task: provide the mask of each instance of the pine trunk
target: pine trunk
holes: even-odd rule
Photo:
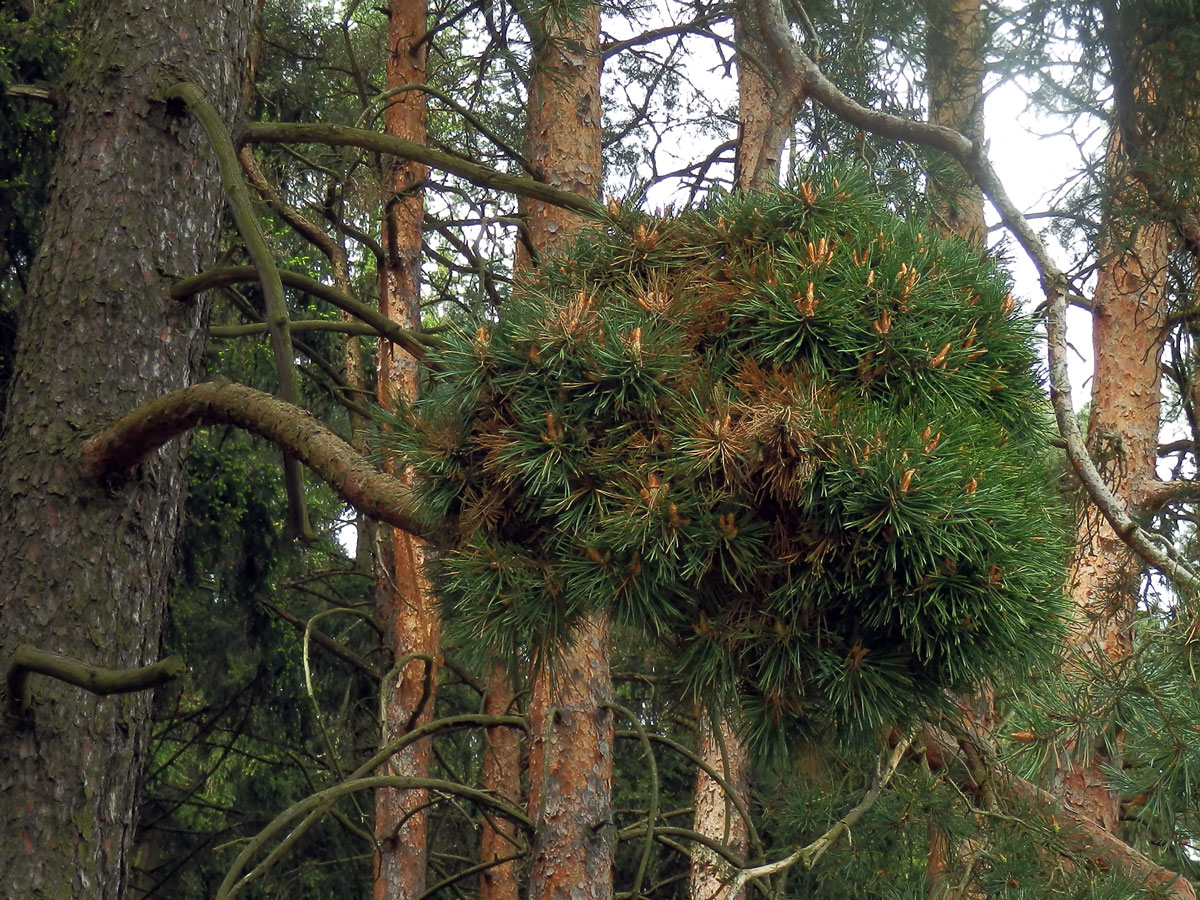
[[[536,826],[530,873],[529,900],[612,900],[615,835],[611,807],[613,746],[612,689],[608,650],[610,623],[605,615],[592,615],[581,625],[572,644],[549,653],[555,659],[536,672],[530,702],[529,813]],[[541,181],[598,200],[602,184],[599,27],[599,6],[590,6],[575,21],[542,36],[536,43],[529,88],[528,135],[529,155]],[[535,200],[525,207],[530,245],[539,254],[564,243],[584,224],[578,215]],[[547,15],[543,27],[553,27]]]
[[[719,718],[715,730],[713,717],[701,710],[700,719],[699,756],[722,776],[740,800],[749,803],[751,767],[747,748],[726,717]],[[696,831],[723,844],[744,858],[749,845],[748,827],[724,789],[701,768],[697,773],[694,825]],[[701,854],[694,857],[691,864],[690,893],[691,900],[742,900],[747,895],[745,889],[732,896],[728,888],[732,873],[726,863],[711,853],[705,854],[701,848]]]
[[[499,799],[515,808],[519,806],[521,794],[520,732],[508,727],[487,728],[482,764],[484,788]],[[520,849],[517,830],[513,823],[500,817],[488,816],[481,825],[480,863],[491,863],[511,857]],[[519,860],[498,863],[482,872],[479,890],[479,900],[510,900],[519,896]],[[513,715],[516,700],[506,668],[498,665],[493,668],[483,710],[487,715]]]
[[[738,51],[737,66],[738,88],[738,146],[735,164],[735,187],[740,190],[763,190],[779,186],[784,146],[791,135],[796,116],[804,99],[802,94],[786,91],[778,78],[773,79],[758,67],[767,65],[770,57],[762,39],[757,21],[749,6],[739,4],[734,11],[734,36]]]
[[[437,691],[441,625],[439,609],[423,573],[424,545],[401,530],[384,527],[378,532],[384,545],[377,561],[377,613],[385,644],[396,664],[380,683],[382,742],[391,742],[410,728],[432,720]],[[424,165],[391,158],[385,165],[382,234],[383,258],[379,274],[382,313],[402,327],[414,330],[420,326],[420,272],[422,248]],[[376,796],[376,864],[373,895],[378,900],[417,900],[426,887],[428,831],[428,791],[381,789]],[[426,138],[425,92],[396,89],[425,82],[427,6],[424,0],[390,0],[385,86],[392,92],[383,116],[386,134],[423,144]],[[419,376],[417,361],[390,342],[381,340],[377,373],[378,400],[387,409],[418,396]],[[381,773],[423,778],[428,775],[432,750],[428,741],[422,741],[394,756],[381,768]]]
[[[928,120],[932,124],[953,128],[974,141],[982,141],[984,133],[984,106],[983,9],[981,0],[931,0],[925,4],[927,18],[926,39],[926,82],[929,106]],[[930,178],[929,193],[935,201],[943,233],[954,233],[973,243],[982,245],[986,236],[982,193],[956,163],[948,163],[949,169]]]
[[[1088,433],[1090,450],[1113,492],[1133,511],[1141,508],[1155,487],[1162,357],[1167,315],[1165,296],[1168,260],[1168,236],[1164,225],[1143,222],[1131,226],[1127,214],[1107,215],[1101,265],[1092,302],[1094,369]],[[1089,504],[1081,521],[1070,586],[1076,614],[1068,640],[1069,652],[1107,666],[1119,664],[1130,654],[1142,564],[1099,512]],[[1103,746],[1075,747],[1074,758],[1055,772],[1054,791],[1071,808],[1089,817],[1107,832],[1117,832],[1121,796],[1110,787],[1104,769],[1121,762]],[[1122,208],[1131,209],[1130,203],[1146,208],[1138,184],[1118,181],[1116,188]],[[1115,175],[1120,166],[1118,142],[1114,138],[1108,170]]]
[[[928,93],[928,122],[949,127],[979,142],[984,137],[983,50],[983,10],[981,0],[953,0],[949,2],[926,2],[926,85]],[[983,194],[960,168],[952,163],[949,171],[929,179],[928,190],[942,234],[955,234],[982,248],[986,237]],[[955,882],[967,868],[965,847],[955,847],[937,822],[929,824],[926,869],[931,900],[943,900],[950,896]],[[965,717],[983,734],[990,734],[993,723],[994,697],[990,689],[983,685],[975,696],[962,698],[959,705]]]
[[[79,56],[61,90],[58,155],[39,248],[20,318],[14,373],[0,451],[0,661],[23,641],[95,665],[127,669],[156,661],[185,485],[182,442],[164,448],[123,481],[97,485],[81,475],[78,444],[112,420],[113,415],[192,382],[197,374],[207,308],[205,301],[174,302],[168,293],[175,280],[205,268],[213,258],[223,197],[208,138],[185,109],[152,98],[176,80],[190,78],[205,91],[227,123],[235,117],[252,20],[251,0],[170,0],[152,5],[116,0],[84,5]],[[117,898],[124,895],[149,732],[150,692],[101,697],[39,675],[32,678],[32,705],[24,721],[0,723],[0,808],[9,840],[0,842],[0,885],[23,896]]]

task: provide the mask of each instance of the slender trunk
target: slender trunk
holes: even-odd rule
[[[438,607],[423,573],[424,546],[406,532],[381,527],[379,534],[382,552],[377,557],[377,613],[386,646],[396,663],[381,683],[381,729],[385,743],[432,718],[437,688],[441,622]],[[428,169],[413,162],[391,159],[385,164],[382,236],[383,259],[379,271],[381,308],[386,317],[412,330],[420,326],[420,269],[422,253],[423,185]],[[376,865],[374,891],[375,900],[417,900],[426,886],[428,832],[427,791],[382,789],[376,795]],[[391,0],[386,63],[387,90],[425,82],[427,6],[424,0]],[[417,361],[389,341],[380,341],[377,377],[378,400],[386,409],[416,398],[418,391]],[[425,143],[425,94],[411,89],[390,96],[383,118],[387,135]],[[391,758],[380,773],[426,778],[430,768],[431,745],[424,740]]]
[[[611,811],[613,737],[612,690],[608,651],[610,624],[606,615],[592,615],[581,624],[572,644],[549,653],[555,659],[535,673],[530,703],[529,812],[536,826],[530,875],[529,900],[608,900],[612,897],[615,836]],[[540,36],[536,44],[529,85],[528,134],[529,155],[541,181],[598,200],[602,184],[599,28],[599,6],[590,6],[575,21]],[[534,200],[525,207],[530,244],[538,254],[562,244],[584,224],[577,214]],[[548,16],[534,31],[551,26]]]
[[[131,408],[194,380],[203,343],[206,301],[173,302],[169,288],[178,277],[205,269],[213,257],[223,199],[209,139],[187,113],[151,98],[181,77],[200,85],[227,122],[235,118],[252,17],[250,0],[173,0],[151,5],[116,1],[84,5],[79,56],[59,94],[63,98],[53,185],[20,322],[11,394],[0,449],[0,665],[22,641],[96,665],[119,668],[142,666],[156,660],[184,490],[183,443],[162,449],[125,480],[100,485],[82,476],[78,444],[110,421],[114,410]],[[9,839],[0,843],[0,884],[24,897],[123,897],[134,834],[137,796],[146,756],[151,695],[147,692],[102,697],[35,675],[31,713],[22,723],[0,723],[0,808]]]
[[[730,725],[728,717],[723,716],[716,720],[717,728],[713,727],[714,719],[701,710],[699,734],[699,755],[719,773],[742,800],[749,801],[751,766],[747,749],[741,738]],[[748,827],[723,789],[702,769],[698,769],[696,785],[694,827],[697,832],[722,843],[743,857],[749,845]],[[713,854],[695,856],[691,863],[690,896],[693,900],[742,900],[746,895],[745,888],[732,896],[728,889],[731,874],[727,865]]]
[[[520,733],[512,728],[497,727],[487,729],[482,765],[484,788],[503,801],[515,807],[519,806],[521,791]],[[489,816],[482,824],[480,862],[487,863],[513,856],[520,849],[515,826],[509,820]],[[495,865],[482,873],[479,889],[479,900],[511,900],[519,895],[519,867],[517,859]],[[497,665],[493,669],[484,705],[485,715],[512,715],[515,699],[508,672],[503,666]]]

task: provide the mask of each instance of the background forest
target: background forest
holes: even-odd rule
[[[979,0],[736,0],[732,2],[165,0],[8,0],[0,17],[0,686],[0,893],[16,897],[690,898],[1195,898],[1200,777],[1195,489],[1200,381],[1195,343],[1200,24],[1187,0],[1010,3]],[[1034,208],[1019,210],[989,161],[984,100],[1005,86],[1026,92],[1028,123],[1073,141],[1069,172]],[[1023,297],[1004,273],[1014,259],[1033,261],[1042,290]],[[1082,398],[1070,393],[1068,353],[1094,367]]]

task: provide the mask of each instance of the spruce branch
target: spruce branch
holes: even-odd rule
[[[1068,303],[1068,279],[1030,223],[1012,200],[987,156],[985,147],[950,128],[866,108],[854,101],[830,81],[792,38],[780,0],[755,0],[765,44],[784,75],[844,120],[871,133],[940,150],[955,158],[991,202],[1038,270],[1045,297],[1051,401],[1069,460],[1093,502],[1122,539],[1147,563],[1161,571],[1186,593],[1200,592],[1200,577],[1176,552],[1155,542],[1151,534],[1134,521],[1125,506],[1104,481],[1088,451],[1074,413],[1067,367],[1066,311]]]
[[[208,424],[231,424],[271,441],[303,462],[360,512],[429,541],[436,540],[437,528],[409,510],[410,488],[401,480],[376,469],[357,450],[302,408],[286,403],[271,395],[240,384],[209,382],[167,393],[129,413],[82,445],[82,460],[85,472],[96,479],[126,474],[160,446],[196,427]]]

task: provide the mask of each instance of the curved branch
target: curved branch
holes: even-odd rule
[[[24,721],[30,702],[28,678],[33,673],[42,674],[82,688],[92,693],[103,695],[134,692],[152,688],[177,678],[185,672],[185,664],[179,656],[172,656],[148,666],[124,669],[114,669],[92,666],[62,655],[38,649],[28,644],[20,644],[14,652],[6,672],[7,700],[6,717],[11,725]]]
[[[1136,882],[1163,888],[1165,896],[1181,900],[1196,900],[1197,895],[1191,883],[1181,875],[1158,864],[1096,823],[1089,817],[1065,806],[1058,797],[1022,778],[1003,766],[991,754],[983,753],[978,757],[989,770],[988,777],[1001,793],[1011,799],[1052,812],[1062,826],[1058,833],[1067,849],[1087,859],[1108,864],[1111,868]],[[957,759],[970,769],[960,742],[942,728],[931,725],[923,731],[946,759]],[[971,734],[964,730],[963,736],[981,748],[986,745],[987,737]]]
[[[598,222],[608,222],[609,215],[602,205],[591,199],[527,178],[509,175],[472,161],[410,141],[366,130],[330,124],[286,123],[253,123],[246,126],[242,136],[246,143],[318,143],[336,146],[352,146],[421,163],[430,167],[451,173],[479,186],[508,192],[573,211]]]
[[[238,231],[245,244],[255,268],[263,291],[280,397],[287,403],[299,403],[299,388],[284,291],[276,263],[258,221],[232,140],[220,116],[199,87],[189,82],[181,82],[168,87],[163,98],[183,101],[206,132],[218,161],[222,186]],[[308,518],[302,477],[296,460],[284,454],[284,469],[291,528],[301,540],[309,541],[314,538]]]
[[[325,301],[371,326],[377,333],[400,346],[430,368],[438,370],[439,365],[427,358],[427,348],[444,347],[444,341],[420,331],[412,331],[401,328],[374,308],[338,289],[306,276],[287,270],[277,270],[282,282]],[[177,282],[171,289],[171,298],[181,300],[203,291],[220,288],[237,283],[256,282],[260,279],[254,266],[218,266]]]
[[[302,408],[284,402],[271,395],[240,384],[209,382],[170,392],[134,410],[82,445],[82,459],[85,472],[95,478],[124,475],[165,443],[198,426],[209,424],[231,424],[264,438],[287,451],[321,477],[330,487],[358,511],[434,543],[438,530],[410,510],[411,490],[404,482],[373,467],[359,452]]]
[[[1118,534],[1146,563],[1160,570],[1184,590],[1193,593],[1200,591],[1200,577],[1168,547],[1155,543],[1153,536],[1133,520],[1122,502],[1104,482],[1088,452],[1074,413],[1066,363],[1067,355],[1066,322],[1068,280],[1040,238],[1008,194],[986,155],[985,149],[953,129],[865,108],[840,91],[793,40],[779,0],[755,0],[765,43],[784,76],[805,87],[808,93],[845,121],[873,133],[942,150],[956,159],[996,208],[1002,220],[1037,267],[1046,297],[1046,316],[1051,401],[1070,463],[1094,503]]]

